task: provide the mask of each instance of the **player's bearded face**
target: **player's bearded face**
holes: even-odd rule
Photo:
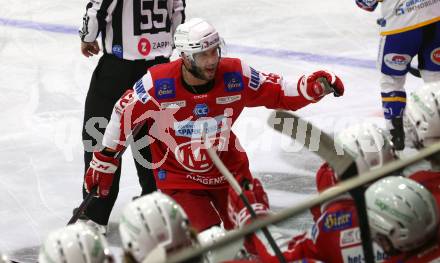
[[[217,47],[206,51],[195,54],[194,53],[194,57],[193,70],[196,71],[199,76],[198,77],[208,81],[214,79],[218,64],[220,57],[220,51],[218,47]]]

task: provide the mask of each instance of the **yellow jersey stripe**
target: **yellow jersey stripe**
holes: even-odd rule
[[[440,21],[440,17],[436,17],[436,18],[431,19],[424,22],[419,23],[415,25],[410,26],[399,29],[394,30],[390,31],[386,31],[379,33],[384,36],[387,35],[391,35],[400,33],[404,32],[421,27],[435,22]]]
[[[382,101],[385,102],[406,102],[406,98],[400,97],[388,97],[386,98],[382,98]]]

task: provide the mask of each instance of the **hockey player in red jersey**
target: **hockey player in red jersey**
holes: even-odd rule
[[[389,255],[393,256],[385,261],[388,263],[398,263],[402,262],[415,263],[440,262],[440,252],[439,211],[434,197],[425,187],[413,180],[408,178],[396,176],[391,176],[382,179],[376,182],[369,187],[366,192],[366,203],[372,237],[383,249]]]
[[[275,237],[287,261],[309,258],[331,263],[348,262],[362,262],[363,254],[355,204],[350,195],[346,194],[312,209],[314,224],[311,230],[293,238],[284,236],[276,227],[270,227],[270,230]],[[379,167],[395,158],[393,147],[381,129],[372,124],[364,124],[351,127],[339,133],[336,139],[349,151],[357,156],[356,163],[360,173]],[[261,257],[263,262],[278,262],[276,258],[261,233],[257,233],[246,240],[246,247],[248,251]],[[268,204],[267,197],[259,181],[255,178],[252,189],[245,192],[257,213],[263,215],[268,213]],[[247,210],[234,192],[230,191],[229,207],[231,219],[238,227],[248,222],[249,218]],[[319,193],[336,184],[339,179],[326,162],[318,171],[316,177],[316,183]],[[376,262],[381,262],[387,257],[378,247],[374,245]]]
[[[145,138],[145,145],[150,145],[153,161],[150,165],[154,170],[157,186],[163,192],[168,194],[182,206],[196,229],[200,231],[223,222],[226,229],[233,227],[227,216],[227,182],[215,167],[206,152],[204,144],[214,145],[221,159],[239,181],[245,178],[252,178],[249,169],[248,158],[230,128],[245,107],[264,106],[271,109],[279,108],[295,110],[318,101],[327,94],[333,93],[337,96],[343,95],[344,87],[340,79],[332,73],[321,70],[300,78],[298,82],[292,82],[273,74],[265,74],[247,65],[239,59],[221,57],[221,38],[213,26],[201,19],[194,18],[177,27],[174,37],[174,43],[181,58],[173,62],[152,67],[116,104],[103,139],[104,151],[95,152],[89,169],[86,173],[85,186],[88,191],[98,185],[98,196],[105,198],[112,184],[113,174],[120,162],[113,154],[124,149],[127,138],[132,132],[135,126],[146,121],[151,128]],[[326,78],[332,89],[325,88],[318,78]],[[202,134],[207,136],[202,140]]]
[[[432,262],[440,260],[440,236],[438,224],[439,220],[440,194],[440,164],[438,155],[428,158],[432,166],[431,170],[416,172],[408,177],[426,187],[415,186],[410,182],[400,182],[401,187],[397,189],[393,188],[392,181],[383,180],[381,188],[378,182],[367,191],[367,204],[371,229],[376,240],[390,254],[395,255],[386,262]],[[440,98],[440,82],[428,84],[412,93],[408,101],[404,116],[408,137],[416,148],[421,149],[438,142],[440,135],[440,108],[439,104]],[[378,209],[377,201],[371,200],[377,195],[383,197],[375,199],[381,201],[387,209]],[[392,215],[397,208],[400,213]],[[407,183],[409,187],[402,188]],[[436,204],[432,205],[434,199]],[[387,200],[394,200],[393,203]],[[399,200],[406,200],[405,203]],[[426,190],[430,191],[429,195]]]

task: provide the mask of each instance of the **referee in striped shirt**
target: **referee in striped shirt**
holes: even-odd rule
[[[93,73],[85,102],[84,119],[82,135],[84,147],[84,163],[86,172],[92,158],[93,150],[100,150],[102,137],[107,123],[110,118],[114,105],[127,89],[129,89],[146,73],[148,68],[156,64],[169,62],[169,58],[172,54],[173,36],[176,27],[185,21],[185,0],[90,0],[86,7],[82,28],[79,32],[81,39],[81,51],[84,56],[89,57],[99,53],[100,48],[96,39],[101,34],[103,53]],[[115,175],[109,196],[105,198],[94,198],[86,210],[82,218],[99,229],[101,233],[106,233],[109,217],[118,194],[121,168],[119,167]],[[152,171],[135,160],[137,172],[142,190],[142,195],[155,191],[156,187]],[[138,150],[143,147],[132,145],[131,148],[136,148],[145,160],[151,161],[151,155],[149,147]],[[136,141],[148,132],[145,125],[134,139]],[[83,198],[87,194],[83,186]],[[103,123],[103,116],[107,122]]]

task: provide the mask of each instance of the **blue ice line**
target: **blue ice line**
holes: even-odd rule
[[[33,29],[38,31],[42,31],[58,33],[69,34],[78,34],[78,32],[79,28],[77,28],[70,26],[60,25],[47,23],[30,21],[26,20],[20,20],[12,19],[0,18],[0,26],[5,26],[21,28],[29,29]]]
[[[300,52],[289,50],[265,48],[260,48],[240,45],[232,44],[227,44],[228,50],[239,53],[282,59],[294,59],[309,62],[341,65],[361,68],[376,69],[375,62],[376,61],[364,59],[358,59],[345,57],[322,55],[304,52]],[[0,18],[0,26],[5,26],[50,32],[66,34],[78,34],[79,28],[70,26],[23,20]]]

